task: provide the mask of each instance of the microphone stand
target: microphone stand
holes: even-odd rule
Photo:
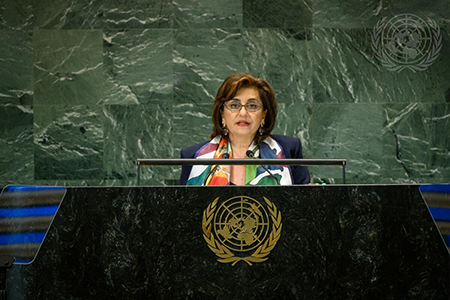
[[[277,184],[277,185],[281,185],[281,184],[278,178],[271,173],[268,168],[267,169],[264,165],[260,165],[264,170],[268,172],[270,176],[276,180]],[[253,151],[249,150],[247,150],[246,154],[248,158],[252,159],[254,158],[254,154]]]

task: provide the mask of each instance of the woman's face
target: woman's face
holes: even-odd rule
[[[238,90],[234,98],[226,102],[222,111],[222,123],[227,125],[229,132],[229,136],[231,140],[236,139],[247,139],[251,142],[260,126],[262,124],[267,113],[267,110],[264,110],[262,101],[257,90],[253,88],[243,88]],[[240,110],[232,111],[226,107],[226,105],[230,106],[231,102],[235,104],[240,102],[242,106]],[[250,103],[253,108],[258,103],[261,106],[259,110],[253,112],[247,110],[245,105]]]

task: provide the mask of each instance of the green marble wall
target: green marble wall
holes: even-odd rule
[[[136,181],[135,158],[177,158],[181,148],[206,140],[210,132],[212,99],[224,78],[231,73],[241,71],[265,78],[274,86],[280,106],[276,133],[302,138],[305,158],[344,158],[348,159],[347,176],[350,183],[379,183],[450,182],[450,3],[446,0],[429,1],[328,0],[286,1],[148,0],[92,0],[64,1],[0,0],[0,187],[9,183],[81,185],[134,185]],[[421,72],[403,71],[399,73],[386,70],[374,57],[371,47],[371,32],[378,19],[410,12],[424,18],[433,18],[441,28],[444,43],[439,57],[431,67]],[[144,168],[143,184],[170,184],[180,176],[177,167]],[[315,181],[341,182],[341,170],[334,167],[314,167],[310,169]]]

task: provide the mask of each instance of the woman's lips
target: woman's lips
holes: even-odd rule
[[[238,120],[240,121],[236,122],[236,125],[239,126],[249,126],[250,124],[250,122],[243,120]]]

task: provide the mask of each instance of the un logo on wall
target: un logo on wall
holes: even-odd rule
[[[391,71],[396,71],[400,72],[404,69],[411,69],[413,72],[426,70],[437,58],[442,47],[442,37],[439,26],[434,21],[429,18],[425,21],[416,15],[410,14],[402,14],[394,17],[388,20],[386,17],[377,22],[372,32],[372,49],[376,57],[384,67]]]
[[[203,236],[206,241],[209,248],[219,257],[218,261],[224,263],[232,263],[233,267],[238,261],[243,261],[251,265],[256,262],[262,262],[268,259],[269,254],[275,246],[281,235],[281,214],[273,203],[265,197],[262,203],[252,198],[245,196],[237,196],[224,201],[218,206],[220,196],[209,204],[203,215],[202,226],[203,232]]]

